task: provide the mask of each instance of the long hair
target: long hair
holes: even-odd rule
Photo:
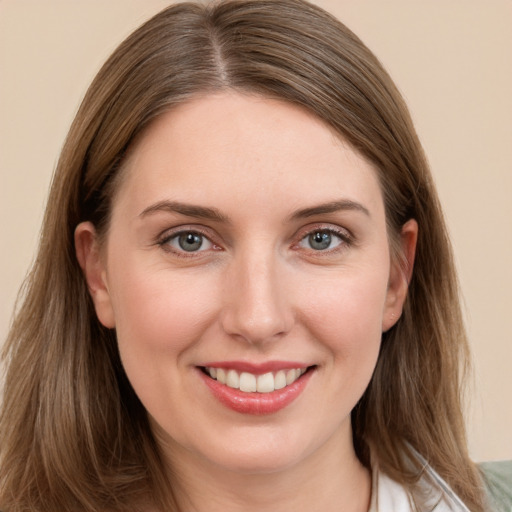
[[[74,249],[73,234],[78,222],[92,220],[101,236],[106,232],[113,200],[126,155],[136,137],[161,113],[198,95],[221,90],[245,91],[303,106],[325,122],[376,167],[383,194],[392,256],[400,259],[397,241],[402,224],[413,217],[420,225],[416,261],[403,314],[396,325],[383,335],[381,351],[371,383],[352,413],[354,445],[361,462],[369,467],[371,457],[394,479],[412,488],[423,470],[403,463],[411,448],[418,450],[474,512],[483,510],[479,474],[468,457],[461,401],[468,351],[460,310],[457,284],[447,232],[428,166],[404,101],[378,60],[352,32],[322,9],[301,0],[227,0],[208,5],[186,3],[174,5],[153,17],[123,42],[104,65],[90,87],[72,125],[56,169],[45,215],[37,259],[27,278],[3,354],[8,368],[0,421],[0,507],[6,511],[105,510],[132,510],[150,500],[162,509],[175,510],[169,482],[144,409],[125,376],[118,353],[115,332],[99,324]]]

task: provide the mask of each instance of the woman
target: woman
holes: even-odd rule
[[[92,83],[68,135],[49,197],[39,254],[5,349],[9,362],[1,421],[0,507],[5,511],[28,510],[311,510],[485,510],[485,479],[467,456],[460,397],[467,352],[449,243],[430,175],[406,107],[391,80],[368,49],[344,26],[316,6],[297,0],[220,2],[209,7],[180,3],[149,20],[117,49]]]

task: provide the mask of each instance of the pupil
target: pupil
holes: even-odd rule
[[[179,236],[179,242],[180,248],[188,252],[199,250],[202,245],[202,236],[194,233],[187,233]]]
[[[329,247],[331,243],[331,237],[330,233],[326,232],[317,232],[310,235],[310,244],[313,249],[317,250],[321,250],[325,249]]]

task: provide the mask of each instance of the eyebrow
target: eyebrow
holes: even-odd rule
[[[298,210],[291,215],[291,220],[297,220],[310,217],[317,215],[333,213],[340,211],[359,211],[369,217],[371,216],[369,210],[361,204],[352,200],[342,199],[344,200],[334,201]]]
[[[199,206],[176,201],[162,200],[144,209],[138,216],[142,218],[155,213],[160,212],[176,213],[190,217],[203,219],[225,223],[230,223],[229,218],[223,214],[216,208]],[[370,211],[361,204],[351,200],[343,199],[297,210],[290,216],[290,220],[299,220],[317,215],[333,213],[340,211],[359,211],[370,217]]]
[[[228,223],[229,219],[218,210],[214,208],[183,203],[175,201],[163,200],[152,205],[143,210],[139,215],[139,217],[144,217],[159,212],[177,213],[185,216],[204,219],[214,221]]]

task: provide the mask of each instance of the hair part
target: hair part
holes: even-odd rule
[[[156,15],[125,40],[103,66],[87,92],[68,135],[54,176],[43,225],[37,260],[26,282],[4,351],[8,367],[0,421],[0,507],[11,512],[26,510],[132,511],[152,500],[161,509],[176,510],[163,462],[143,407],[128,381],[120,362],[115,333],[98,323],[87,286],[74,254],[73,231],[81,221],[92,221],[101,235],[107,233],[112,202],[122,176],[123,163],[136,138],[162,113],[201,94],[225,90],[253,93],[300,105],[320,118],[376,167],[382,188],[392,252],[399,258],[398,240],[402,225],[412,217],[420,224],[415,267],[402,317],[383,337],[380,356],[370,385],[352,413],[354,444],[360,460],[369,467],[370,450],[382,470],[398,481],[413,487],[423,468],[405,466],[402,456],[415,447],[473,511],[483,511],[480,477],[467,452],[461,400],[464,373],[468,367],[468,347],[462,323],[454,265],[444,221],[426,160],[404,101],[378,60],[351,31],[322,9],[301,0],[231,0],[206,6],[195,3],[176,4]]]

